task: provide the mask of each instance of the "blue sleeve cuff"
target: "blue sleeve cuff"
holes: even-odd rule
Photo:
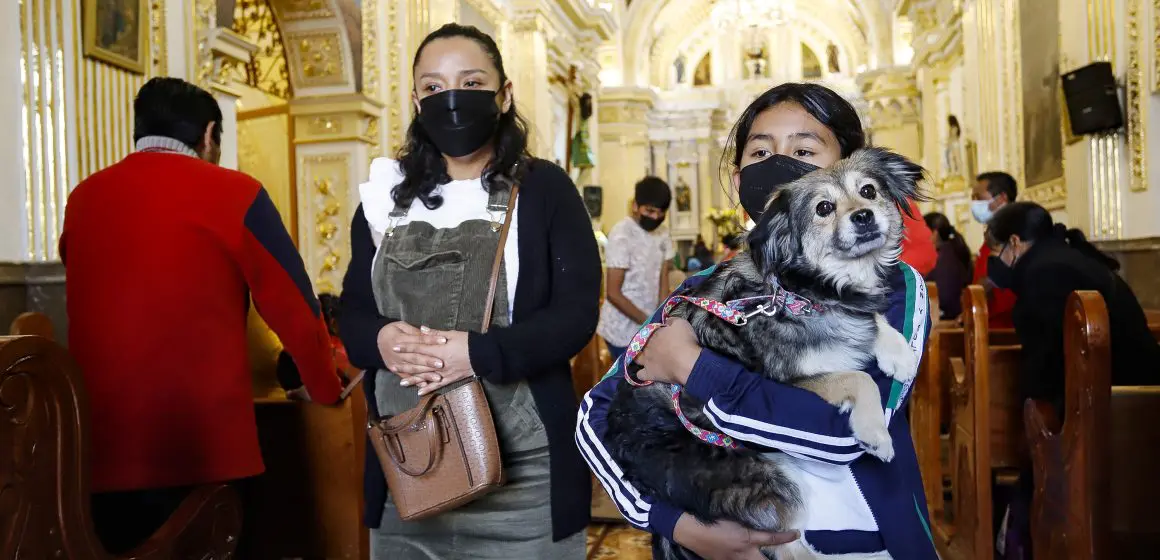
[[[649,524],[653,532],[659,536],[674,542],[673,535],[676,524],[683,512],[668,504],[663,502],[655,502],[652,506],[649,513]]]
[[[733,384],[739,374],[747,373],[744,368],[711,350],[703,349],[694,365],[685,385],[685,389],[688,394],[704,402],[708,401],[714,395],[724,390]]]

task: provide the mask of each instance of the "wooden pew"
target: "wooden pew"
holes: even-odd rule
[[[951,472],[944,449],[943,437],[951,423],[951,407],[950,390],[952,377],[951,364],[953,359],[963,360],[964,354],[963,326],[957,321],[938,321],[933,324],[923,357],[911,400],[911,430],[922,476],[929,510],[933,519],[943,519],[945,512],[943,484]],[[991,345],[1002,346],[1017,344],[1017,338],[1013,329],[989,329],[987,335]],[[937,300],[937,289],[928,281],[928,293],[933,301]]]
[[[1105,302],[1097,292],[1076,292],[1070,297],[1065,318],[1065,407],[1061,429],[1054,409],[1050,404],[1028,400],[1024,408],[1026,432],[1033,462],[1035,485],[1031,513],[1032,547],[1036,560],[1088,560],[1156,558],[1160,547],[1160,481],[1156,480],[1160,467],[1160,387],[1112,387],[1109,320]],[[1138,364],[1156,370],[1160,364]]]
[[[950,394],[952,410],[950,467],[953,498],[950,510],[953,520],[937,519],[934,524],[936,543],[945,558],[991,560],[994,550],[992,499],[993,469],[1017,469],[1025,453],[1021,425],[1021,405],[1018,401],[1017,373],[1020,363],[1020,347],[1007,340],[1000,344],[989,339],[986,297],[981,286],[971,285],[963,293],[963,360],[952,359]]]
[[[9,329],[10,336],[40,336],[49,340],[55,341],[55,335],[53,326],[48,316],[42,313],[36,312],[26,312],[17,316],[12,322]]]
[[[0,560],[34,559],[105,560],[113,557],[103,550],[93,530],[90,508],[88,405],[82,376],[68,352],[48,339],[36,336],[0,337]],[[148,542],[120,558],[141,560],[196,559],[224,559],[232,556],[241,525],[241,504],[233,488],[219,484],[197,488]]]

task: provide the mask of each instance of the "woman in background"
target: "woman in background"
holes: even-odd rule
[[[955,320],[961,313],[961,293],[971,281],[972,260],[970,251],[961,235],[951,224],[949,220],[944,214],[934,212],[924,215],[924,221],[932,233],[931,238],[937,251],[937,261],[934,268],[926,277],[935,283],[938,289],[941,320]]]

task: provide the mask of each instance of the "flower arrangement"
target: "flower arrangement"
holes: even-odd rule
[[[725,209],[717,208],[711,208],[708,213],[707,219],[714,225],[717,239],[724,239],[729,236],[739,235],[744,231],[742,214],[737,209],[729,208]]]

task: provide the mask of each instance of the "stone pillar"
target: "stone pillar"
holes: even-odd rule
[[[675,179],[675,177],[670,177],[669,170],[669,161],[668,154],[669,142],[665,140],[655,140],[650,143],[650,158],[651,174],[660,178],[671,184]]]
[[[649,168],[648,112],[655,103],[655,94],[648,88],[605,88],[600,93],[598,114],[600,119],[598,156],[600,162],[599,177],[604,199],[602,218],[602,224],[606,230],[628,214],[629,205],[633,195],[633,185]]]
[[[28,221],[26,211],[27,198],[25,189],[23,145],[21,130],[24,122],[22,112],[24,88],[22,84],[21,51],[23,44],[20,22],[24,17],[17,2],[9,2],[0,7],[0,127],[9,133],[0,136],[0,200],[5,201],[0,206],[0,261],[28,261],[33,248],[28,246],[28,232],[32,225]],[[6,322],[0,328],[8,327]]]
[[[358,202],[358,185],[367,178],[371,156],[379,150],[379,123],[382,111],[382,104],[361,94],[292,100],[290,110],[293,123],[297,173],[299,226],[298,231],[299,249],[315,287],[320,292],[337,292],[349,258],[349,225]]]
[[[714,192],[721,190],[714,180],[717,162],[712,160],[710,154],[711,138],[701,138],[696,141],[698,168],[698,186],[696,196],[700,202],[699,207],[699,230],[707,243],[712,243],[713,226],[706,218],[709,208],[715,205]]]
[[[506,68],[513,83],[515,100],[521,112],[530,124],[529,148],[535,156],[551,159],[552,149],[551,125],[553,121],[548,44],[545,31],[548,24],[545,15],[536,8],[516,13],[505,39],[508,55],[505,59]]]

